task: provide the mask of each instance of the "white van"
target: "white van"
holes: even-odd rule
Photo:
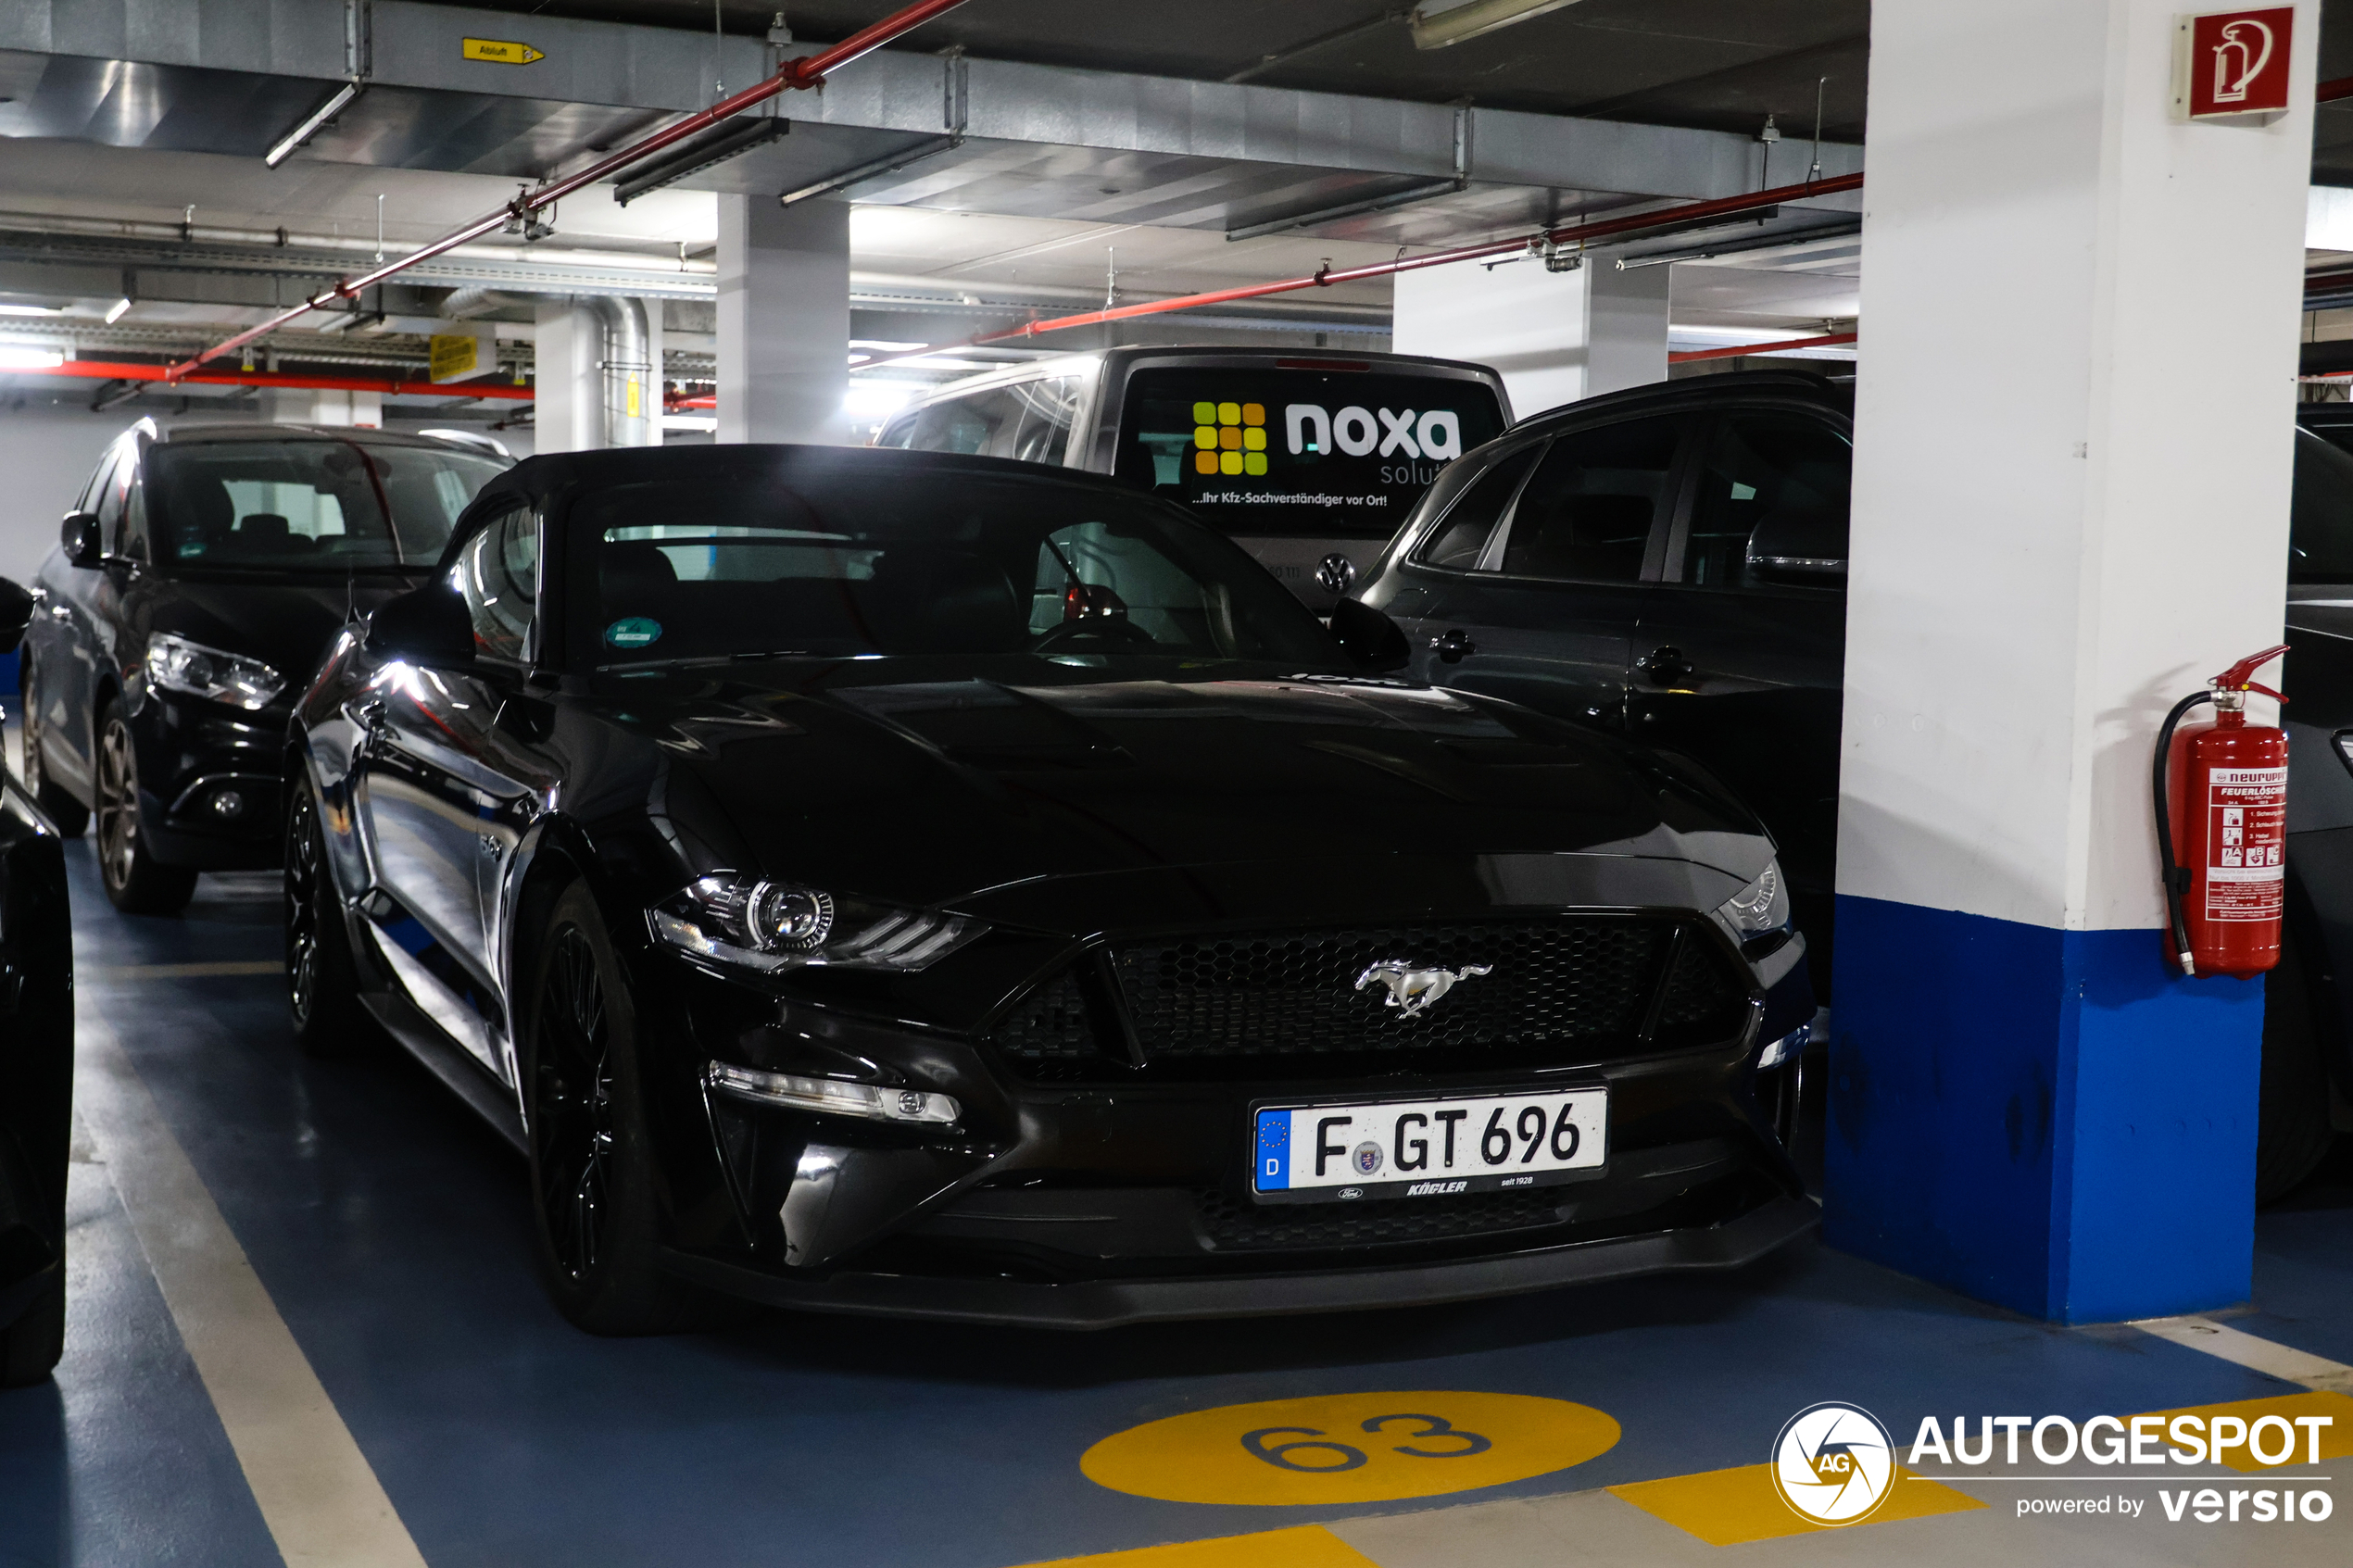
[[[1112,475],[1184,504],[1242,545],[1313,607],[1325,611],[1370,567],[1447,461],[1501,433],[1512,418],[1499,374],[1484,366],[1409,356],[1247,348],[1131,346],[1103,349],[990,371],[946,385],[894,415],[876,436],[876,445],[1004,457]]]

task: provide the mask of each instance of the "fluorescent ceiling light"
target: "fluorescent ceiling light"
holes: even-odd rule
[[[54,317],[64,314],[64,307],[24,304],[0,303],[0,316],[21,317]]]
[[[332,118],[353,101],[360,92],[360,84],[355,81],[344,84],[329,98],[271,148],[265,157],[266,167],[275,169],[320,131]]]
[[[132,308],[132,301],[127,297],[121,297],[107,310],[104,316],[105,324],[111,325],[115,323]]]
[[[57,368],[65,362],[63,354],[57,351],[20,345],[0,345],[0,370],[26,370]]]
[[[1451,5],[1442,0],[1428,0],[1412,13],[1409,27],[1417,49],[1428,50],[1448,46],[1574,4],[1577,0],[1457,0]]]
[[[875,350],[887,353],[906,351],[923,348],[927,345],[923,342],[912,342],[851,338],[847,342],[849,348]]]

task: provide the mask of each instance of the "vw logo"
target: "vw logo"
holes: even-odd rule
[[[1342,553],[1335,552],[1326,556],[1317,566],[1315,574],[1318,584],[1333,594],[1345,594],[1353,585],[1358,573],[1353,560]]]

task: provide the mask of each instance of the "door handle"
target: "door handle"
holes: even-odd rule
[[[1477,651],[1477,645],[1462,629],[1450,629],[1430,641],[1429,646],[1444,662],[1452,664]]]
[[[1671,646],[1661,646],[1637,660],[1634,667],[1655,684],[1667,685],[1685,679],[1693,673],[1694,667],[1686,659],[1680,649]]]

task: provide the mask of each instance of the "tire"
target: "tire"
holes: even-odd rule
[[[90,809],[47,775],[40,753],[40,734],[34,666],[28,660],[21,665],[21,744],[23,759],[21,774],[26,788],[65,838],[80,838],[87,829]]]
[[[535,953],[524,1065],[530,1114],[529,1159],[536,1248],[542,1276],[560,1311],[577,1327],[604,1336],[660,1334],[691,1325],[704,1298],[701,1292],[661,1272],[656,1264],[658,1198],[637,1059],[635,1015],[624,972],[586,884],[576,881],[556,899]]]
[[[0,1331],[0,1387],[25,1387],[46,1380],[63,1354],[66,1300],[65,1270],[61,1260],[53,1269],[51,1283],[39,1298],[12,1324]]]
[[[2303,1183],[2326,1158],[2332,1135],[2328,1075],[2320,1050],[2309,991],[2292,938],[2284,947],[2280,964],[2267,975],[2261,1057],[2255,1198],[2259,1205],[2275,1201]]]
[[[138,784],[135,748],[119,698],[108,702],[100,716],[95,771],[97,847],[103,886],[111,904],[129,913],[169,914],[182,909],[193,895],[197,874],[194,870],[158,862],[139,834]]]
[[[307,775],[293,778],[283,863],[285,962],[291,1026],[299,1048],[309,1057],[346,1055],[371,1037],[369,1019],[358,999],[358,972],[350,947],[348,928],[330,871],[315,789]]]

